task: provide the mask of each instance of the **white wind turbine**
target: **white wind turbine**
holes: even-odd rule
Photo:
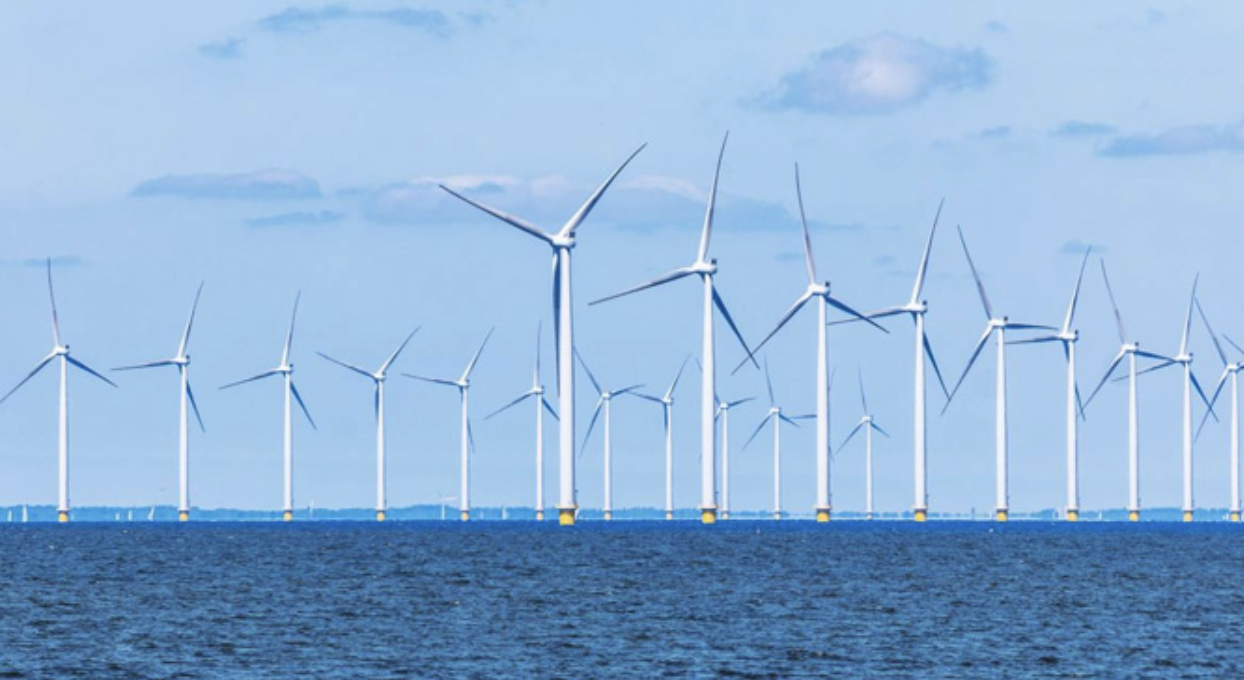
[[[1225,384],[1230,380],[1230,392],[1231,400],[1229,444],[1230,464],[1230,521],[1239,523],[1241,516],[1239,422],[1238,372],[1244,367],[1244,362],[1229,360],[1198,300],[1196,306],[1218,354],[1224,365],[1224,369],[1210,400],[1210,409],[1203,418],[1200,428],[1204,427]],[[1237,352],[1244,354],[1244,350],[1228,336],[1223,336]]]
[[[387,474],[385,414],[385,388],[388,370],[420,328],[415,328],[375,372],[369,372],[357,366],[336,359],[322,352],[317,352],[318,355],[332,363],[370,379],[374,385],[374,413],[377,430],[376,438],[377,456],[377,490],[376,513],[377,522],[386,520],[387,504]]]
[[[281,376],[283,383],[283,520],[288,522],[293,520],[293,496],[292,473],[293,464],[291,396],[297,402],[312,428],[317,428],[306,406],[293,381],[294,366],[290,361],[290,354],[296,318],[301,293],[296,295],[288,331],[285,341],[280,362],[276,367],[248,378],[224,385],[219,389],[226,389],[272,376]]]
[[[1112,308],[1121,345],[1120,351],[1112,361],[1102,378],[1084,404],[1085,409],[1122,362],[1126,359],[1128,364],[1128,463],[1129,473],[1128,496],[1128,521],[1139,521],[1140,515],[1139,480],[1140,470],[1139,447],[1139,420],[1137,386],[1137,358],[1144,358],[1168,362],[1168,357],[1141,350],[1138,342],[1129,341],[1106,271],[1104,261],[1100,261],[1103,279]]]
[[[471,374],[494,329],[490,329],[479,347],[467,365],[461,377],[453,379],[432,378],[406,373],[401,374],[409,378],[431,383],[454,387],[459,391],[461,410],[460,433],[461,450],[460,491],[460,517],[463,522],[470,519],[470,476],[469,472],[470,450],[474,448],[474,441],[469,416],[469,394]]]
[[[636,397],[662,405],[664,426],[665,446],[665,520],[673,520],[674,516],[673,483],[673,452],[672,421],[674,400],[673,395],[683,372],[690,357],[684,359],[675,377],[666,391],[661,397],[635,392]]]
[[[19,383],[0,399],[0,404],[5,401],[46,366],[55,360],[59,362],[59,411],[58,434],[58,507],[57,518],[59,522],[69,522],[69,467],[68,452],[68,367],[71,365],[115,387],[114,383],[85,364],[71,356],[69,345],[62,344],[56,305],[52,283],[51,258],[47,259],[47,277],[52,316],[54,346],[50,354],[43,358]]]
[[[548,244],[553,249],[553,309],[558,396],[559,428],[559,522],[563,525],[574,525],[577,509],[575,474],[575,436],[573,334],[571,252],[576,242],[576,231],[615,179],[639,152],[645,148],[646,143],[632,153],[593,193],[557,233],[550,233],[522,219],[480,204],[442,185],[442,190]]]
[[[1073,522],[1078,521],[1079,513],[1078,456],[1078,418],[1084,417],[1076,377],[1076,343],[1079,338],[1078,330],[1073,328],[1073,324],[1083,277],[1088,258],[1092,249],[1086,250],[1062,327],[1055,333],[1045,336],[1017,341],[1012,344],[1060,342],[1063,348],[1067,366],[1066,409],[1066,447],[1067,487],[1066,520]]]
[[[915,521],[924,522],[928,516],[927,467],[927,418],[925,378],[926,357],[932,368],[945,397],[949,400],[949,395],[925,329],[925,316],[929,310],[928,302],[921,298],[927,275],[930,254],[944,202],[944,198],[939,204],[921,258],[911,296],[906,304],[870,312],[864,316],[874,319],[905,314],[910,315],[914,324],[915,353],[914,374],[914,420],[913,424],[914,474],[914,495],[913,516]],[[855,321],[850,319],[833,324]]]
[[[874,430],[889,439],[889,434],[877,424],[874,417],[868,407],[861,373],[859,379],[860,395],[863,408],[863,416],[839,447],[839,452],[849,443],[856,434],[863,430],[864,434],[866,463],[866,504],[865,517],[869,520],[874,519],[873,446],[873,439],[872,434]]]
[[[816,298],[818,314],[816,356],[817,369],[816,422],[816,444],[817,484],[816,516],[818,522],[829,522],[832,506],[830,483],[829,404],[828,406],[829,375],[827,341],[827,321],[828,307],[833,307],[888,333],[884,328],[831,295],[829,282],[819,282],[803,203],[798,164],[795,168],[796,189],[802,227],[805,257],[808,279],[808,287],[778,322],[775,327],[757,346],[756,353],[793,318],[805,304]]]
[[[815,416],[800,416],[793,418],[785,415],[775,399],[766,358],[764,365],[766,384],[770,407],[764,418],[760,422],[744,445],[743,450],[747,449],[760,433],[766,425],[772,422],[773,448],[774,519],[779,521],[782,517],[781,488],[781,466],[780,427],[783,422],[799,428],[796,419],[807,419]]]
[[[717,272],[716,259],[708,256],[721,165],[728,137],[727,132],[721,146],[709,195],[696,258],[690,265],[675,269],[654,279],[619,293],[593,301],[594,305],[694,275],[700,277],[703,291],[702,320],[701,446],[700,460],[701,476],[701,493],[700,506],[702,522],[710,525],[717,520],[715,421],[716,402],[715,397],[715,358],[714,306],[720,312],[753,363],[754,358],[715,286],[714,280]]]
[[[1006,330],[1057,330],[1050,326],[1011,322],[1007,316],[999,316],[994,313],[981,279],[974,265],[961,229],[958,229],[959,237],[979,294],[980,299],[988,320],[985,330],[977,344],[943,411],[948,407],[991,336],[996,339],[995,432],[996,475],[996,520],[1007,521],[1009,512],[1008,471],[1008,414],[1006,392]]]
[[[731,409],[755,399],[753,396],[731,401],[718,399],[717,414],[720,425],[721,473],[721,520],[729,519],[730,505],[730,474],[729,461],[730,457],[729,438],[729,413]]]
[[[535,398],[535,441],[536,487],[535,512],[537,521],[544,521],[544,462],[543,411],[547,410],[554,419],[558,419],[557,414],[544,396],[544,387],[541,381],[540,346],[540,330],[538,326],[532,387],[509,403],[486,416],[487,420],[512,407],[530,398]]]
[[[611,437],[611,403],[614,398],[631,393],[643,385],[632,385],[619,390],[610,391],[601,386],[576,348],[574,353],[586,373],[592,385],[600,395],[598,399],[582,444],[579,456],[585,450],[598,418],[603,414],[603,458],[604,480],[602,513],[605,521],[612,520],[612,460]]]
[[[175,356],[169,359],[122,367],[112,370],[121,371],[170,366],[177,367],[179,379],[179,427],[178,450],[179,486],[178,517],[179,521],[188,521],[190,513],[189,474],[189,437],[188,407],[193,410],[201,430],[204,430],[203,422],[189,382],[188,371],[191,357],[187,354],[188,344],[203,286],[201,282],[197,292]]]

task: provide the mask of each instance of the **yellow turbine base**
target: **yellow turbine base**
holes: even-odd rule
[[[291,522],[293,519],[293,514],[292,510],[285,510],[283,513],[283,522]]]
[[[1008,522],[1008,511],[1005,509],[998,509],[996,512],[996,521],[1001,522]]]
[[[1230,512],[1230,522],[1240,522],[1241,518],[1241,514],[1237,511]]]
[[[1193,522],[1193,511],[1183,511],[1183,522]]]
[[[603,516],[604,521],[611,521],[612,519],[612,512],[610,511],[604,511]]]
[[[536,513],[536,521],[540,521],[541,522],[545,520],[544,511],[539,509]]]
[[[830,520],[830,510],[817,510],[816,517],[816,521],[819,523],[828,523]]]
[[[914,512],[914,522],[927,522],[927,509],[916,509]]]
[[[715,524],[717,520],[717,514],[715,509],[702,509],[702,524],[708,525]]]
[[[460,520],[464,522],[469,521],[470,517],[470,513],[469,510],[462,510],[460,514]]]
[[[60,523],[67,523],[69,520],[69,515],[68,511],[61,510],[58,511],[57,520]]]
[[[573,526],[576,522],[574,509],[566,508],[561,508],[559,511],[559,524],[562,526]]]
[[[673,513],[669,511],[668,510],[665,514],[665,518],[668,522],[673,520]]]
[[[189,511],[181,510],[178,514],[178,522],[185,522],[189,521],[190,516],[189,515]]]
[[[386,511],[382,510],[378,510],[376,516],[376,520],[379,522],[384,522],[386,519]]]
[[[1140,512],[1136,510],[1131,510],[1128,514],[1128,520],[1132,522],[1138,522],[1140,519]]]
[[[1066,512],[1066,521],[1071,522],[1078,522],[1079,518],[1078,511],[1079,510],[1069,509]]]

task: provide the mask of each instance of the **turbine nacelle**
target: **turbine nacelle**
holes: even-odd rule
[[[829,297],[831,292],[830,282],[827,281],[823,283],[810,283],[807,290],[810,295],[815,296]]]
[[[67,345],[60,346],[58,345],[52,350],[51,354],[54,356],[67,356],[70,352],[70,347]]]
[[[711,276],[716,274],[718,269],[716,257],[706,261],[698,261],[694,263],[688,268],[689,272],[705,276]]]

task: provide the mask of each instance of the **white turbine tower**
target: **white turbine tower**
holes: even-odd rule
[[[611,437],[611,403],[614,398],[631,393],[643,385],[632,385],[619,390],[610,391],[601,386],[576,348],[575,355],[586,373],[592,385],[600,395],[598,399],[579,453],[581,457],[599,416],[603,415],[603,468],[604,479],[602,512],[605,521],[612,521],[612,460]]]
[[[730,457],[729,440],[729,413],[731,409],[753,400],[753,396],[732,401],[718,400],[717,415],[720,425],[721,475],[721,491],[720,518],[724,520],[729,519],[730,505],[730,474],[729,461]]]
[[[795,427],[799,427],[794,418],[785,415],[775,399],[768,368],[768,363],[766,358],[764,369],[767,390],[770,405],[769,410],[745,443],[743,450],[747,449],[760,433],[766,425],[772,422],[773,450],[773,459],[774,519],[779,521],[782,517],[781,490],[781,465],[780,426],[784,422]],[[798,418],[809,418],[813,416],[801,416]]]
[[[832,511],[830,476],[829,409],[828,401],[829,375],[827,341],[827,321],[828,307],[833,307],[888,333],[884,328],[831,295],[829,282],[819,281],[803,204],[798,164],[795,168],[796,189],[803,234],[805,261],[808,277],[808,287],[778,322],[775,327],[757,346],[756,353],[789,322],[805,304],[816,298],[818,314],[816,356],[817,373],[816,416],[816,481],[817,495],[816,516],[818,522],[828,522]]]
[[[540,344],[540,331],[538,326],[532,387],[509,403],[486,416],[487,420],[512,407],[530,398],[535,398],[535,452],[536,486],[535,511],[537,521],[544,521],[544,433],[543,411],[547,410],[554,419],[558,419],[557,414],[544,396],[544,387],[541,381]]]
[[[1224,365],[1224,369],[1210,401],[1210,407],[1203,419],[1200,428],[1204,427],[1225,384],[1229,381],[1231,402],[1229,444],[1230,464],[1230,521],[1239,523],[1241,516],[1239,416],[1238,373],[1244,366],[1244,362],[1229,360],[1198,300],[1196,306],[1220,358]],[[1228,336],[1223,336],[1237,352],[1244,354],[1244,350]]]
[[[1062,327],[1054,334],[1014,342],[1013,344],[1022,344],[1060,342],[1063,348],[1067,366],[1066,409],[1066,448],[1067,486],[1066,521],[1077,522],[1079,517],[1078,448],[1078,420],[1083,414],[1076,378],[1076,343],[1079,338],[1078,330],[1073,328],[1073,324],[1084,272],[1091,249],[1086,250]]]
[[[460,517],[463,522],[470,519],[470,475],[469,470],[470,450],[474,448],[474,441],[469,416],[469,395],[471,374],[494,329],[490,329],[466,367],[461,377],[454,379],[431,378],[407,373],[401,374],[407,377],[425,382],[454,387],[459,391],[461,406],[460,435],[461,452],[460,457]]]
[[[1122,362],[1127,359],[1128,401],[1128,467],[1129,471],[1128,494],[1128,521],[1140,521],[1140,470],[1139,447],[1139,420],[1137,386],[1137,358],[1144,358],[1162,361],[1169,361],[1168,357],[1141,350],[1138,342],[1129,341],[1106,271],[1104,261],[1100,261],[1103,279],[1112,308],[1121,345],[1120,350],[1097,385],[1084,404],[1085,409]]]
[[[727,132],[720,149],[701,233],[699,248],[695,259],[690,265],[678,268],[633,288],[593,301],[594,305],[694,275],[700,277],[703,291],[702,320],[701,448],[700,456],[701,482],[700,510],[703,523],[710,524],[716,522],[718,509],[716,500],[715,391],[715,359],[714,306],[718,309],[750,359],[752,355],[714,284],[717,267],[716,261],[708,256],[721,165],[728,137]]]
[[[178,454],[179,484],[178,517],[179,521],[188,521],[190,513],[189,472],[189,437],[188,407],[193,410],[201,430],[204,431],[204,425],[191,388],[188,375],[190,357],[187,353],[188,344],[203,285],[201,282],[197,292],[175,356],[170,359],[116,368],[115,371],[124,371],[169,366],[177,366],[179,378],[179,423]]]
[[[14,387],[0,399],[0,404],[5,401],[46,366],[54,361],[58,361],[60,371],[59,378],[58,466],[58,522],[69,522],[69,501],[68,386],[68,369],[71,365],[115,387],[114,383],[85,364],[71,356],[69,346],[62,343],[56,305],[52,283],[51,258],[47,259],[47,276],[49,295],[51,305],[54,346],[50,354],[45,357]]]
[[[864,434],[866,463],[866,502],[865,517],[869,520],[874,518],[873,438],[872,434],[874,430],[889,439],[889,434],[877,424],[874,417],[868,407],[861,373],[859,379],[860,395],[863,408],[863,416],[839,447],[839,452],[849,443],[856,434],[863,430]]]
[[[577,509],[575,474],[575,437],[573,331],[571,253],[576,241],[576,231],[615,179],[637,154],[645,148],[646,143],[632,153],[593,193],[557,233],[550,233],[522,219],[480,204],[442,185],[442,190],[548,244],[553,249],[553,310],[558,391],[559,433],[559,522],[563,525],[574,525]]]
[[[294,367],[290,360],[290,354],[300,296],[300,292],[295,299],[289,328],[285,341],[280,362],[277,367],[245,379],[224,385],[219,389],[226,389],[272,376],[281,376],[283,383],[283,520],[288,522],[293,520],[293,482],[292,478],[293,464],[291,396],[297,402],[312,428],[316,430],[316,426],[292,379]]]
[[[374,416],[376,421],[377,483],[376,519],[383,522],[386,518],[387,506],[387,474],[385,414],[385,388],[388,370],[420,328],[415,328],[375,372],[369,372],[359,367],[334,358],[322,352],[317,352],[318,355],[332,363],[365,377],[374,383]]]
[[[998,521],[1007,521],[1009,510],[1008,475],[1009,455],[1008,448],[1006,358],[1006,330],[1056,330],[1049,326],[1011,322],[1008,317],[995,315],[987,296],[983,284],[970,255],[961,229],[958,230],[959,237],[979,294],[980,299],[988,320],[985,330],[977,344],[943,411],[951,404],[954,396],[992,335],[996,341],[995,430],[996,488],[995,516]]]
[[[927,301],[921,298],[927,275],[930,254],[944,201],[939,204],[917,271],[911,297],[906,304],[870,312],[864,315],[871,319],[907,314],[913,319],[915,334],[913,451],[914,449],[914,492],[913,518],[917,522],[927,521],[928,513],[927,470],[927,422],[925,365],[927,361],[932,367],[945,397],[949,400],[949,395],[925,329],[925,316],[929,309]]]
[[[674,400],[673,395],[690,357],[684,359],[676,375],[666,392],[660,397],[635,392],[636,397],[662,405],[664,426],[665,446],[665,520],[673,520],[674,516],[673,481],[673,452],[672,421]]]

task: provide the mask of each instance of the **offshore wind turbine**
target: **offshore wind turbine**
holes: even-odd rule
[[[771,339],[810,301],[815,298],[818,314],[816,356],[817,371],[816,418],[816,445],[817,485],[816,516],[818,522],[828,522],[832,511],[830,479],[829,407],[828,403],[829,379],[827,340],[827,319],[828,307],[833,307],[869,324],[888,334],[887,330],[833,296],[830,291],[830,282],[819,282],[803,203],[799,167],[795,164],[795,183],[803,234],[803,241],[808,283],[804,293],[800,295],[772,330],[757,346],[756,353]]]
[[[205,428],[189,381],[188,372],[191,357],[187,354],[188,344],[203,286],[201,282],[197,292],[175,356],[169,359],[115,368],[115,372],[169,366],[174,366],[178,369],[179,386],[178,489],[179,489],[178,514],[178,521],[188,521],[190,514],[189,474],[188,405],[193,411],[202,432]]]
[[[548,244],[553,252],[553,309],[558,396],[559,428],[559,524],[574,525],[578,508],[576,494],[574,449],[575,445],[575,385],[574,381],[571,252],[576,242],[576,231],[616,178],[638,153],[645,148],[646,143],[632,153],[592,194],[586,201],[556,233],[548,232],[523,219],[480,204],[450,189],[442,184],[440,188],[463,201]]]
[[[618,390],[609,391],[600,385],[576,347],[574,354],[589,377],[592,385],[600,395],[598,399],[582,444],[579,456],[585,450],[598,418],[603,414],[603,497],[602,512],[605,521],[612,521],[612,460],[611,437],[611,403],[614,398],[630,393],[642,386],[637,384]]]
[[[1215,349],[1224,365],[1224,369],[1210,400],[1210,409],[1203,418],[1200,428],[1204,427],[1225,384],[1229,381],[1231,399],[1229,452],[1230,456],[1230,521],[1239,522],[1241,517],[1239,417],[1238,373],[1244,366],[1244,362],[1229,360],[1198,299],[1196,306],[1203,322],[1213,341]],[[1244,354],[1244,350],[1229,337],[1223,336],[1237,352]]]
[[[1140,470],[1139,447],[1139,418],[1137,388],[1137,358],[1144,358],[1168,362],[1168,357],[1141,350],[1138,342],[1130,341],[1105,270],[1104,261],[1100,261],[1103,279],[1115,318],[1116,327],[1121,343],[1120,351],[1112,361],[1099,383],[1084,403],[1085,408],[1089,404],[1123,361],[1127,359],[1128,401],[1128,465],[1129,471],[1128,494],[1128,521],[1140,521],[1140,503],[1139,482]]]
[[[874,430],[889,439],[889,434],[877,424],[875,418],[868,407],[861,373],[859,377],[859,384],[863,413],[861,418],[839,447],[839,452],[851,441],[854,436],[862,430],[864,434],[866,463],[866,503],[865,516],[868,521],[874,518],[873,434]]]
[[[773,458],[774,519],[779,521],[782,517],[781,492],[781,463],[780,430],[782,422],[797,427],[796,419],[786,416],[776,401],[772,386],[766,357],[764,365],[764,370],[769,401],[769,409],[749,438],[742,449],[746,450],[767,424],[772,423]],[[800,418],[807,418],[812,416],[800,416]]]
[[[730,505],[730,477],[729,460],[730,456],[729,441],[729,413],[731,409],[753,400],[754,396],[731,401],[718,399],[717,416],[720,426],[721,472],[721,491],[720,518],[724,520],[729,519]]]
[[[375,372],[369,372],[359,367],[334,358],[322,352],[316,353],[327,361],[372,380],[374,387],[374,412],[377,430],[376,438],[377,456],[377,486],[376,519],[383,522],[386,518],[387,506],[387,474],[385,414],[385,388],[388,370],[414,336],[419,330],[418,326],[408,335],[391,355],[381,365]]]
[[[1063,348],[1067,366],[1066,409],[1067,428],[1066,433],[1067,499],[1065,510],[1067,521],[1076,522],[1079,516],[1078,451],[1078,418],[1084,417],[1076,377],[1076,343],[1079,338],[1078,330],[1073,328],[1073,324],[1083,277],[1088,258],[1092,250],[1091,246],[1086,250],[1063,324],[1055,334],[1017,341],[1012,344],[1060,342]]]
[[[547,410],[554,420],[558,419],[557,414],[544,396],[544,387],[541,379],[540,346],[540,329],[538,325],[532,387],[509,403],[486,416],[487,420],[512,407],[530,398],[535,398],[535,452],[536,486],[535,512],[537,521],[544,521],[544,442],[543,411]]]
[[[913,517],[916,522],[925,522],[928,516],[927,468],[927,418],[925,378],[926,359],[933,369],[943,393],[948,401],[950,396],[935,358],[925,327],[925,317],[929,308],[927,301],[922,299],[923,287],[926,281],[930,254],[944,202],[944,198],[939,204],[925,246],[917,272],[911,296],[906,304],[870,312],[864,315],[871,319],[907,314],[913,319],[915,340],[913,441],[914,463],[914,493]],[[834,324],[855,321],[851,319]]]
[[[462,521],[468,521],[470,517],[470,476],[469,472],[470,452],[475,446],[469,416],[469,401],[470,377],[494,329],[490,329],[466,367],[462,375],[456,379],[435,378],[403,373],[406,377],[430,383],[454,387],[458,390],[461,404],[460,437],[461,452],[460,457],[460,517]]]
[[[700,506],[702,523],[712,524],[717,520],[716,481],[715,411],[716,413],[714,307],[720,312],[753,363],[754,359],[717,289],[714,282],[717,271],[717,260],[708,256],[720,172],[729,133],[724,138],[720,149],[702,228],[700,243],[695,260],[688,266],[678,268],[632,288],[589,303],[594,305],[694,275],[700,277],[703,291],[702,316],[701,448],[700,458],[701,478],[701,493]]]
[[[58,463],[58,522],[69,522],[69,502],[68,387],[68,367],[73,366],[115,387],[114,383],[84,363],[71,356],[69,345],[62,342],[52,281],[51,259],[47,258],[47,278],[52,317],[52,325],[54,345],[51,352],[38,363],[22,380],[0,399],[0,403],[4,402],[46,366],[54,361],[58,361],[59,377]]]
[[[294,366],[290,361],[290,354],[300,296],[299,292],[295,299],[289,327],[278,366],[248,378],[224,385],[220,389],[225,389],[274,376],[280,376],[283,382],[283,520],[287,522],[292,521],[294,508],[293,501],[292,469],[293,465],[291,397],[295,400],[312,428],[316,429],[315,423],[293,381]]]
[[[679,369],[669,387],[661,397],[635,392],[636,397],[662,405],[663,414],[665,445],[665,520],[673,520],[674,511],[673,488],[673,453],[672,420],[674,400],[673,395],[683,372],[690,357],[684,359]],[[717,518],[714,513],[713,522]]]
[[[1007,419],[1008,415],[1006,392],[1006,330],[1056,330],[1051,326],[1011,322],[1008,317],[995,314],[988,298],[982,281],[975,267],[961,229],[958,234],[979,294],[982,305],[987,316],[987,325],[970,358],[943,409],[943,414],[992,335],[996,341],[995,430],[996,486],[995,518],[999,521],[1007,521],[1009,512],[1008,471],[1009,460]]]

